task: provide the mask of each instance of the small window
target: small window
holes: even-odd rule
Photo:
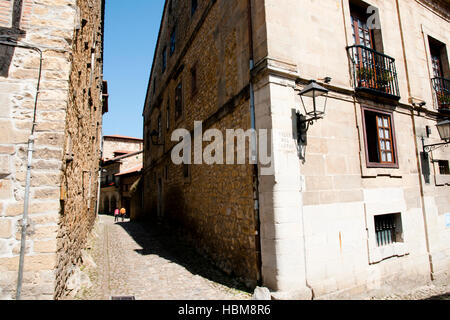
[[[150,153],[151,149],[150,151],[151,147],[151,130],[152,132],[151,127],[151,121],[148,125],[147,138],[146,136],[147,140],[146,138],[147,149]]]
[[[439,171],[441,175],[450,175],[449,162],[448,160],[440,160],[438,161],[439,167]]]
[[[182,83],[180,82],[177,86],[175,92],[175,117],[178,118],[182,115],[183,102],[182,91]]]
[[[167,65],[167,49],[165,46],[162,53],[162,73],[164,73],[166,69]]]
[[[198,5],[198,1],[196,0],[191,0],[191,16],[193,16],[197,9]]]
[[[197,90],[197,69],[195,65],[191,70],[191,95],[194,96],[196,94]]]
[[[162,122],[161,115],[159,115],[158,117],[157,128],[159,142],[161,140],[162,136]]]
[[[168,178],[168,169],[169,171],[167,164],[165,167],[165,179],[167,182]]]
[[[384,215],[379,215],[374,217],[375,221],[375,230],[377,245],[379,247],[387,246],[395,243],[399,243],[403,242],[403,235],[401,218],[401,214],[388,214]]]
[[[170,38],[170,55],[171,55],[175,52],[176,44],[176,29],[175,27],[172,31]]]
[[[157,93],[156,92],[156,78],[153,82],[153,94]]]
[[[366,154],[368,167],[398,167],[398,165],[395,147],[395,140],[392,119],[392,114],[388,113],[372,111],[373,110],[363,109],[366,146]]]

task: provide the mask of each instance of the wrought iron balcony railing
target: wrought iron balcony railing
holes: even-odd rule
[[[435,91],[436,96],[439,108],[440,109],[444,111],[450,111],[450,80],[445,78],[433,78],[432,80],[432,84]]]
[[[352,63],[352,68],[355,90],[362,91],[392,99],[399,100],[400,96],[397,74],[396,70],[395,59],[386,55],[364,46],[360,45],[355,45],[347,47],[348,53]]]

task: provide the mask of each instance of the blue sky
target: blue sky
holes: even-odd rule
[[[142,130],[143,126],[142,117],[143,106],[155,47],[157,39],[161,17],[163,12],[164,0],[133,0],[129,1],[117,0],[106,0],[104,54],[104,79],[108,81],[109,105],[109,112],[104,115],[103,131],[104,135],[124,135],[142,138]]]

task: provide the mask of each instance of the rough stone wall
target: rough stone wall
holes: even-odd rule
[[[64,174],[62,178],[62,187],[64,191],[63,204],[63,211],[59,221],[58,242],[58,261],[55,298],[62,298],[67,292],[66,283],[77,265],[81,262],[81,251],[85,245],[87,237],[92,228],[96,218],[96,212],[100,150],[101,141],[102,111],[101,99],[102,95],[103,53],[103,28],[102,1],[78,0],[78,4],[81,23],[81,28],[75,31],[73,47],[72,66],[69,83],[69,96],[65,132],[66,140],[65,147],[66,153],[73,154],[73,160],[63,162]]]
[[[22,41],[43,49],[43,65],[41,83],[41,89],[37,106],[37,126],[35,135],[36,139],[32,172],[30,208],[30,226],[27,238],[23,292],[22,298],[52,299],[55,287],[56,237],[60,209],[59,190],[64,139],[65,114],[67,103],[71,43],[75,13],[74,1],[59,1],[51,5],[42,1],[34,1],[29,13],[22,11],[30,17],[28,25],[16,24],[22,31]],[[0,97],[0,156],[1,160],[0,193],[0,268],[1,272],[0,281],[0,297],[6,299],[15,298],[20,242],[20,225],[24,196],[27,150],[27,141],[30,134],[39,65],[39,54],[32,50],[16,48],[0,45],[3,54],[1,60]]]
[[[0,28],[0,34],[22,34],[11,37],[42,50],[43,61],[40,92],[38,97],[34,151],[31,175],[30,216],[26,248],[24,282],[22,292],[22,299],[51,299],[59,296],[63,282],[67,279],[65,260],[72,260],[68,256],[78,254],[68,239],[73,238],[72,231],[77,230],[81,235],[79,243],[72,240],[78,248],[83,245],[83,236],[88,230],[81,218],[74,219],[73,212],[84,211],[81,190],[89,189],[88,182],[82,187],[82,174],[66,180],[62,177],[66,167],[63,159],[74,150],[74,163],[84,162],[92,172],[91,187],[92,195],[96,194],[96,177],[98,158],[99,139],[101,122],[101,109],[98,105],[100,100],[96,77],[101,73],[101,65],[97,65],[92,86],[93,90],[92,96],[97,111],[87,112],[88,100],[73,88],[79,85],[74,79],[79,69],[85,78],[87,63],[91,61],[90,52],[86,54],[82,63],[81,52],[84,44],[74,32],[77,21],[77,5],[93,14],[99,14],[101,6],[89,7],[87,1],[64,0],[46,1],[15,1],[10,4],[22,3],[20,14],[13,14],[11,29]],[[20,243],[20,227],[24,196],[27,155],[27,141],[30,134],[39,68],[39,54],[33,50],[10,47],[3,44],[0,62],[1,75],[0,80],[0,229],[0,298],[11,299],[15,297]],[[76,96],[84,101],[76,107],[68,98]],[[74,121],[73,113],[83,116],[85,124],[80,124]],[[62,180],[71,182],[71,189],[61,189]],[[83,33],[88,44],[92,34]],[[86,146],[81,153],[77,154],[80,145]],[[97,59],[101,46],[101,39],[97,47]],[[76,41],[79,47],[72,56]],[[60,201],[61,196],[66,199],[65,206]],[[80,86],[88,82],[81,79]],[[98,5],[100,0],[89,3]],[[70,140],[67,132],[73,133]],[[99,15],[95,23],[99,24]],[[70,225],[66,221],[71,217]],[[72,70],[72,61],[75,66]]]
[[[162,189],[160,217],[180,226],[197,249],[212,258],[222,269],[247,281],[250,286],[255,285],[259,278],[255,213],[253,195],[253,167],[249,165],[189,165],[190,177],[184,177],[183,165],[174,165],[170,158],[171,150],[176,143],[170,141],[172,132],[178,127],[193,131],[194,121],[204,121],[204,130],[214,128],[221,130],[225,136],[225,129],[250,129],[249,82],[249,59],[247,1],[206,1],[199,1],[199,6],[194,15],[190,17],[190,1],[173,2],[172,13],[168,12],[167,6],[155,59],[144,116],[144,187],[145,212],[156,218],[158,214],[158,183]],[[162,73],[162,48],[170,49],[170,37],[176,21],[176,51],[171,55],[167,50],[167,69]],[[175,87],[182,82],[183,112],[178,119],[175,115]],[[161,140],[164,146],[152,145],[149,134],[156,129],[159,115],[161,119],[163,134]],[[191,71],[195,66],[197,71],[197,90],[192,90]],[[153,93],[154,82],[156,86]]]

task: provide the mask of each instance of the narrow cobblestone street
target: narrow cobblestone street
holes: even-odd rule
[[[90,254],[95,261],[96,267],[88,267],[83,271],[88,273],[93,285],[76,296],[77,299],[96,300],[107,300],[117,296],[134,296],[136,300],[223,300],[250,299],[252,295],[240,290],[246,290],[240,283],[223,273],[197,254],[194,250],[166,233],[162,232],[158,228],[129,221],[114,223],[114,218],[110,216],[100,216],[95,229],[96,236],[92,240]]]

